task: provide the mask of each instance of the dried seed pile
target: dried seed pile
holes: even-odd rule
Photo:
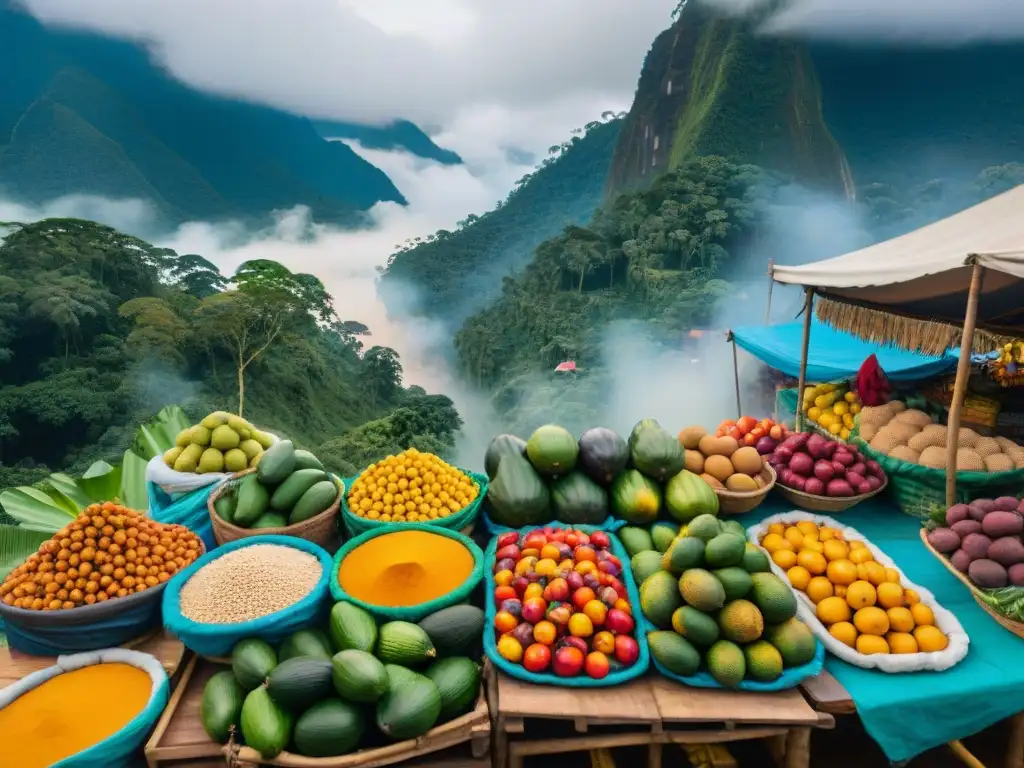
[[[180,592],[180,609],[183,616],[195,622],[207,624],[231,624],[252,620],[287,608],[308,595],[320,580],[323,570],[317,557],[301,550],[274,544],[258,544],[237,549],[214,560],[201,568],[185,583]]]

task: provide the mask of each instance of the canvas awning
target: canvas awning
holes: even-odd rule
[[[948,348],[959,345],[960,331],[964,321],[973,265],[978,263],[985,267],[979,300],[974,350],[985,353],[1009,339],[1024,335],[1024,184],[964,211],[894,239],[840,256],[801,266],[773,266],[772,277],[778,282],[814,288],[820,299],[817,303],[818,316],[833,327],[875,342],[889,342],[930,355],[940,355]]]

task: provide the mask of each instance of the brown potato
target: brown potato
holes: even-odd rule
[[[697,450],[701,439],[708,434],[706,429],[700,426],[692,426],[682,429],[678,434],[678,440],[683,447],[688,450]]]
[[[699,451],[687,449],[684,451],[685,461],[685,469],[696,474],[703,474],[705,461],[704,457]]]

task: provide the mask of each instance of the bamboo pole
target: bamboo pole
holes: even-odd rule
[[[984,269],[981,264],[974,261],[967,301],[958,365],[948,420],[946,459],[946,504],[947,508],[956,503],[956,458],[961,415],[969,377],[978,303]]]
[[[730,331],[728,334],[728,339],[732,345],[732,355],[734,367],[734,375],[735,391],[737,415],[737,419],[741,418],[743,414],[741,402],[741,395],[740,382],[738,370],[738,359],[737,346],[734,334]]]
[[[769,284],[764,324],[769,326],[770,322],[771,307],[773,288],[774,284],[773,273],[774,260],[770,258],[768,268]]]
[[[814,290],[812,286],[805,289],[804,319],[802,341],[802,352],[798,383],[796,426],[798,432],[803,431],[804,422],[803,399],[806,386],[806,374],[809,346]]]

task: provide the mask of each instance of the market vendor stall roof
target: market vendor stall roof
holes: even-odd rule
[[[936,355],[957,343],[965,315],[973,267],[976,263],[984,268],[974,341],[975,351],[987,352],[1010,337],[1024,336],[1024,306],[1019,299],[1024,281],[1024,184],[973,207],[902,236],[848,254],[801,266],[773,266],[772,277],[778,282],[811,287],[822,300],[817,303],[818,316],[835,327],[874,341],[893,341],[902,347]]]
[[[925,379],[956,369],[958,355],[952,349],[938,357],[901,350],[891,345],[865,341],[849,334],[831,328],[818,321],[812,321],[806,378],[811,381],[831,381],[854,376],[866,358],[875,353],[882,368],[890,379],[908,381]],[[731,333],[740,347],[771,367],[793,377],[799,376],[802,351],[802,322],[766,326],[749,326],[733,329]]]

